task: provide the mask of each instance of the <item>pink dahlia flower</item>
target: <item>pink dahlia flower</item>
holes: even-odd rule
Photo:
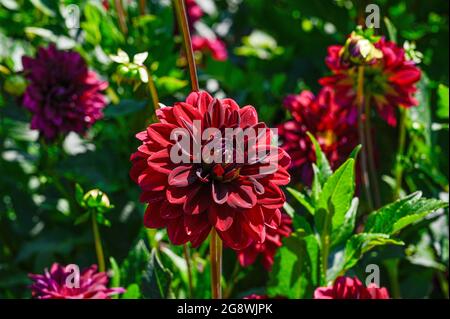
[[[316,97],[309,91],[304,91],[297,95],[289,95],[284,101],[284,105],[290,112],[293,119],[282,124],[278,127],[280,137],[283,142],[282,146],[288,153],[292,159],[291,168],[291,172],[301,181],[307,185],[311,184],[313,174],[312,169],[312,163],[316,161],[315,149],[307,133],[308,132],[315,136],[331,165],[333,169],[337,168],[348,156],[357,144],[358,140],[357,131],[356,127],[347,120],[352,116],[349,109],[341,107],[336,101],[334,91],[330,88],[323,88]]]
[[[341,276],[336,279],[332,287],[321,287],[316,289],[314,295],[314,299],[390,299],[389,294],[386,288],[382,287],[380,288],[373,284],[366,287],[355,277],[354,278],[346,277]]]
[[[370,104],[375,107],[382,118],[391,126],[396,126],[397,121],[396,116],[396,109],[398,106],[408,108],[419,104],[414,97],[416,90],[416,85],[421,77],[421,71],[413,62],[406,59],[404,50],[393,43],[382,38],[373,45],[382,53],[382,57],[374,59],[368,64],[364,68],[365,87],[366,97],[370,99]],[[343,47],[335,45],[328,48],[328,55],[325,62],[332,72],[331,76],[325,77],[319,80],[320,85],[331,87],[335,90],[338,101],[341,105],[355,107],[357,80],[357,69],[354,65],[347,63],[342,59]]]
[[[281,222],[278,228],[267,228],[266,233],[266,239],[263,243],[255,242],[251,244],[246,248],[242,250],[237,252],[239,261],[242,266],[245,267],[249,266],[255,262],[258,256],[261,256],[261,261],[264,267],[269,271],[272,267],[274,261],[274,257],[276,253],[278,248],[282,246],[282,239],[289,236],[292,231],[292,221],[290,217],[286,214],[282,214]]]
[[[193,25],[203,17],[204,13],[202,9],[196,2],[196,0],[186,0],[185,2],[188,19],[191,29]]]
[[[49,141],[60,135],[72,131],[82,134],[99,119],[103,117],[102,111],[106,104],[105,98],[100,92],[107,88],[107,83],[100,80],[94,72],[90,71],[82,57],[76,52],[57,50],[53,44],[46,48],[40,48],[35,58],[27,57],[22,58],[25,76],[30,81],[23,98],[23,105],[32,113],[31,128],[36,129]]]
[[[220,61],[226,61],[228,57],[228,53],[224,42],[219,39],[211,39],[203,37],[196,35],[192,36],[192,42],[193,50],[196,52],[210,53],[213,59]]]
[[[97,272],[97,266],[93,265],[83,270],[79,276],[79,282],[76,284],[76,277],[70,278],[74,272],[55,262],[51,267],[49,272],[47,268],[44,274],[30,274],[29,276],[33,282],[31,289],[33,298],[42,299],[110,299],[111,295],[122,293],[126,290],[122,288],[108,288],[108,278],[106,273],[102,272]]]
[[[152,124],[144,131],[136,135],[142,144],[131,157],[132,165],[130,176],[142,189],[141,201],[149,203],[144,218],[145,226],[151,228],[167,228],[169,238],[173,244],[183,244],[189,241],[195,246],[201,245],[213,226],[227,246],[236,250],[245,248],[255,241],[261,243],[265,241],[267,228],[278,228],[282,217],[280,210],[285,201],[285,196],[279,186],[289,184],[290,178],[287,169],[291,160],[284,150],[271,145],[271,132],[264,123],[259,122],[256,111],[251,105],[241,108],[233,99],[213,99],[207,92],[192,92],[184,102],[175,103],[173,107],[165,107],[157,111],[159,123]],[[229,129],[259,133],[244,138],[239,144],[227,137]],[[194,144],[178,149],[177,131]],[[250,156],[256,150],[265,152],[266,156]],[[174,159],[174,154],[181,155],[186,159],[182,162]],[[210,156],[212,144],[218,157]]]

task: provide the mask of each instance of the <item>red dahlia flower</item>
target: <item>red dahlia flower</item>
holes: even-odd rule
[[[282,214],[281,222],[279,227],[275,229],[273,228],[268,228],[266,232],[266,240],[262,243],[254,242],[247,247],[243,250],[237,252],[239,261],[242,266],[246,267],[254,263],[259,254],[261,257],[261,261],[264,267],[269,271],[272,266],[274,261],[274,257],[278,248],[282,246],[282,239],[289,236],[292,231],[292,221],[290,217],[286,214]]]
[[[107,83],[99,80],[96,74],[89,70],[83,58],[76,52],[59,51],[53,44],[46,48],[40,48],[36,58],[22,57],[25,76],[30,81],[24,95],[23,103],[26,108],[33,113],[31,124],[31,129],[37,129],[47,140],[51,140],[62,134],[72,131],[82,134],[94,123],[103,116],[102,110],[106,103],[105,97],[100,92],[107,88]]]
[[[142,189],[141,201],[149,203],[144,218],[145,226],[151,228],[167,228],[169,238],[173,244],[183,244],[190,241],[195,247],[202,243],[213,226],[226,245],[235,250],[246,248],[252,241],[265,242],[267,228],[277,228],[281,220],[280,209],[285,201],[285,197],[279,186],[289,184],[289,175],[287,169],[290,163],[290,158],[283,150],[270,145],[270,131],[263,123],[259,122],[255,109],[251,106],[241,107],[232,99],[213,99],[207,92],[194,92],[189,95],[185,102],[177,103],[172,107],[164,107],[156,112],[160,123],[151,124],[146,130],[136,135],[142,144],[131,157],[132,165],[130,176]],[[248,132],[258,131],[258,135],[245,138],[239,143],[231,141],[227,133],[230,129]],[[179,148],[179,135],[194,144]],[[267,152],[266,156],[250,156],[257,150]],[[181,155],[185,157],[182,163],[173,157]],[[211,145],[215,145],[214,156],[211,156]]]
[[[195,35],[192,38],[192,44],[194,52],[210,52],[213,59],[220,61],[226,61],[228,57],[227,49],[224,42],[219,39],[211,39]]]
[[[366,287],[355,277],[354,278],[346,277],[341,276],[336,279],[332,287],[321,287],[316,289],[314,295],[314,299],[390,299],[389,294],[386,288],[382,287],[380,288],[373,284]]]
[[[102,272],[97,272],[97,266],[93,265],[85,269],[79,274],[79,282],[71,269],[54,262],[49,272],[46,268],[44,275],[36,274],[30,274],[29,276],[33,281],[31,288],[33,298],[42,299],[110,299],[111,295],[122,293],[126,290],[122,288],[107,288],[108,278],[106,273]]]
[[[370,99],[370,105],[374,105],[382,118],[391,126],[395,126],[397,122],[395,111],[397,106],[407,108],[419,104],[414,97],[416,90],[416,83],[420,80],[421,72],[419,68],[415,66],[414,62],[406,60],[405,52],[394,43],[382,38],[373,45],[382,53],[382,58],[375,58],[366,65],[364,69],[365,96]],[[332,87],[335,91],[341,105],[354,106],[356,98],[357,76],[357,68],[352,64],[345,61],[342,57],[343,51],[341,46],[335,46],[328,47],[328,55],[325,62],[332,72],[331,76],[325,77],[319,80],[320,85]]]
[[[333,169],[337,168],[348,156],[356,145],[358,140],[357,129],[347,120],[352,116],[349,109],[341,107],[336,101],[335,94],[331,88],[323,88],[316,97],[309,91],[304,91],[297,95],[291,95],[285,98],[284,104],[290,112],[293,119],[278,126],[280,138],[284,141],[282,146],[292,158],[291,170],[305,185],[310,185],[313,176],[312,165],[316,159],[314,147],[306,132],[309,132],[315,136],[331,165]]]

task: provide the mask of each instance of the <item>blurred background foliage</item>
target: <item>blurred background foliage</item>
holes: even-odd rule
[[[96,261],[91,230],[86,224],[74,225],[84,211],[75,200],[76,183],[86,190],[98,188],[107,194],[114,207],[106,213],[112,226],[100,228],[109,268],[114,270],[113,284],[129,288],[124,298],[189,297],[182,247],[169,246],[164,232],[144,229],[141,221],[145,207],[138,202],[139,191],[129,178],[129,157],[139,144],[133,136],[153,120],[153,111],[146,86],[134,77],[124,73],[108,56],[122,49],[130,56],[143,52],[150,53],[145,64],[156,84],[161,103],[169,105],[189,93],[188,75],[180,50],[181,39],[177,35],[170,0],[147,0],[144,15],[137,1],[123,1],[126,14],[126,29],[120,26],[113,1],[0,0],[0,298],[29,297],[27,272],[40,273],[54,261],[88,266]],[[421,61],[420,66],[424,72],[419,94],[420,105],[409,113],[408,130],[409,140],[407,156],[403,159],[408,191],[422,190],[427,197],[448,199],[448,49],[448,1],[390,0],[371,1],[235,0],[198,0],[206,14],[196,32],[214,32],[225,41],[229,56],[228,61],[216,61],[206,54],[198,57],[200,85],[214,95],[232,97],[241,105],[252,104],[257,108],[261,119],[274,126],[288,117],[281,102],[287,94],[309,88],[317,92],[319,78],[328,72],[324,62],[327,46],[341,44],[358,23],[364,21],[366,4],[379,4],[382,17],[379,33],[395,39],[399,45],[405,44],[411,56]],[[81,53],[91,67],[109,82],[108,97],[110,104],[105,111],[105,118],[97,123],[84,138],[74,134],[48,145],[38,139],[38,134],[28,128],[30,116],[22,106],[20,97],[26,84],[21,74],[21,56],[35,54],[37,47],[53,42],[61,49],[72,49]],[[383,248],[369,255],[353,273],[364,274],[364,265],[370,263],[382,265],[382,283],[403,297],[448,297],[448,214],[441,213],[431,217],[402,234],[411,245],[407,247]],[[259,264],[234,273],[235,253],[225,250],[224,275],[227,282],[237,281],[229,295],[236,297],[263,291],[269,276]],[[378,144],[383,146],[378,149],[385,192],[389,190],[395,154],[397,130],[377,121],[375,135]],[[205,259],[207,248],[206,242],[197,251],[192,251],[195,297],[209,297],[209,265]],[[79,10],[79,21],[65,12],[74,3]],[[164,287],[152,287],[153,276],[164,278]]]

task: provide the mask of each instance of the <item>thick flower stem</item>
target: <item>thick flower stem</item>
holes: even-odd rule
[[[99,271],[104,273],[106,269],[105,264],[105,260],[102,246],[100,234],[97,221],[96,219],[96,215],[93,211],[91,214],[92,218],[92,224],[93,232],[94,236],[95,246],[98,262]]]
[[[115,0],[115,6],[117,14],[119,25],[120,31],[121,29],[122,34],[127,35],[128,31],[127,25],[126,22],[125,12],[122,4],[122,0]]]
[[[139,0],[139,9],[140,15],[145,15],[146,13],[146,0]]]
[[[399,143],[395,171],[395,179],[396,181],[394,193],[394,199],[398,199],[400,197],[400,193],[402,184],[403,174],[403,167],[402,158],[404,154],[406,138],[406,111],[400,107],[399,139]]]
[[[159,98],[155,84],[154,80],[150,71],[146,66],[145,68],[146,73],[147,71],[148,79],[148,83],[147,83],[150,95],[152,100],[153,106],[153,107],[155,111],[160,108],[159,103]]]
[[[188,279],[189,293],[189,297],[192,298],[194,297],[193,286],[192,272],[191,265],[190,257],[189,248],[187,244],[184,244],[183,247],[183,252],[187,267]]]
[[[379,208],[381,205],[380,198],[380,194],[377,174],[376,170],[374,153],[373,148],[373,143],[371,123],[370,108],[370,99],[365,99],[365,114],[366,118],[365,125],[365,133],[367,149],[367,154],[369,167],[370,179],[374,194],[374,200],[375,208]]]
[[[221,279],[222,269],[222,242],[215,229],[213,228],[211,232],[210,241],[210,249],[211,271],[211,277],[212,299],[222,299]]]
[[[364,111],[364,66],[358,66],[357,89],[357,94],[356,99],[358,110],[358,132],[360,144],[362,144],[361,154],[360,158],[362,183],[364,187],[368,204],[369,210],[372,211],[373,209],[373,204],[367,165],[367,159],[366,144],[364,125],[363,119]]]
[[[189,69],[191,82],[191,86],[193,91],[199,91],[199,86],[196,67],[191,38],[188,22],[186,10],[184,0],[173,0],[176,16],[178,23],[179,29],[182,35],[184,47],[184,51],[186,55],[187,60]]]

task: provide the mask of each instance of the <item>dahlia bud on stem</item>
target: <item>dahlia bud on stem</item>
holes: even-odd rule
[[[199,87],[196,67],[194,55],[192,46],[192,42],[190,33],[185,5],[183,0],[173,0],[173,2],[176,14],[176,18],[178,22],[179,29],[181,33],[183,39],[184,49],[186,56],[188,64],[190,74],[191,82],[191,86],[193,91],[199,91]]]
[[[211,277],[212,299],[222,299],[221,277],[222,271],[222,242],[215,229],[213,228],[211,232],[210,241],[210,249],[211,271]]]
[[[93,232],[94,236],[95,246],[98,262],[99,271],[104,273],[106,269],[105,265],[105,261],[101,239],[99,229],[96,218],[96,214],[92,212],[91,217],[92,215],[92,224]]]

